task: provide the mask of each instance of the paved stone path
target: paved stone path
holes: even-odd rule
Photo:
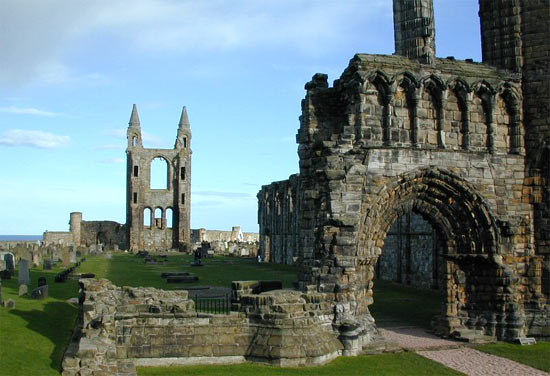
[[[401,327],[403,328],[392,328],[380,329],[381,334],[389,340],[397,342],[403,349],[413,351],[425,357],[470,376],[548,376],[550,374],[516,362],[500,357],[484,353],[468,347],[464,347],[464,343],[440,338],[425,332],[422,328]]]

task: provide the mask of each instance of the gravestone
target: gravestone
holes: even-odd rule
[[[15,301],[11,298],[7,300],[4,304],[5,307],[8,308],[15,308]]]
[[[52,261],[50,260],[44,260],[43,267],[44,270],[51,270],[52,268]]]
[[[6,269],[6,265],[4,260],[2,259],[0,259],[0,271],[2,271]]]
[[[527,345],[531,345],[536,344],[536,339],[533,337],[520,337],[521,338],[518,338],[519,343],[523,346]]]
[[[2,281],[0,277],[0,305],[2,305]]]
[[[32,263],[34,267],[39,267],[42,262],[42,256],[40,252],[38,251],[34,251],[32,255]]]
[[[71,261],[70,253],[68,249],[66,248],[65,247],[62,251],[62,259],[63,265],[64,267],[68,267],[70,265]]]
[[[46,285],[47,285],[47,281],[45,277],[39,277],[38,280],[38,287],[40,287]]]
[[[77,262],[77,258],[76,251],[71,251],[70,254],[70,263],[75,263]]]
[[[37,299],[39,300],[48,298],[49,294],[49,292],[48,285],[43,285],[32,290],[31,294],[31,298],[33,299]]]
[[[6,265],[6,269],[12,276],[15,274],[15,270],[14,255],[10,253],[6,253],[4,256],[4,260]]]
[[[23,284],[19,286],[18,296],[21,296],[27,294],[28,290],[28,288],[26,284]]]
[[[29,285],[30,283],[29,268],[29,260],[23,259],[22,258],[19,262],[18,267],[18,281],[19,285],[26,284],[24,285]]]

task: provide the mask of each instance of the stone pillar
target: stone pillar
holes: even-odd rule
[[[470,135],[470,110],[472,98],[473,93],[469,92],[471,93],[466,93],[464,100],[464,104],[463,125],[463,148],[466,150],[470,150],[471,146]]]
[[[421,63],[428,64],[433,64],[435,57],[435,27],[433,5],[433,0],[393,0],[394,30],[394,37],[396,54],[414,59],[418,59]]]
[[[82,213],[80,212],[71,212],[70,215],[70,221],[69,223],[70,227],[70,231],[73,237],[73,239],[74,245],[79,246],[81,243],[81,233]]]

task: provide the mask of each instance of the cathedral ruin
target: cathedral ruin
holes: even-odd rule
[[[367,329],[374,323],[369,311],[376,276],[412,285],[439,288],[446,292],[443,310],[432,325],[442,335],[472,332],[509,340],[523,335],[550,336],[550,131],[549,2],[536,0],[512,1],[479,0],[483,63],[436,57],[433,3],[427,0],[394,0],[395,55],[356,54],[339,79],[330,86],[326,74],[315,74],[307,85],[297,137],[301,173],[266,186],[258,193],[261,254],[267,262],[301,263],[300,288],[332,294],[335,304],[335,323],[351,321]]]

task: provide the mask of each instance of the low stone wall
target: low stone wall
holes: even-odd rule
[[[107,280],[83,279],[79,282],[82,290],[79,326],[75,334],[76,341],[69,348],[63,362],[63,375],[120,375],[135,374],[135,366],[237,363],[247,361],[263,362],[283,366],[315,365],[325,363],[342,354],[344,348],[332,326],[333,306],[329,296],[321,293],[305,293],[288,290],[276,290],[258,294],[233,294],[240,298],[239,311],[226,315],[196,313],[193,301],[189,299],[187,291],[167,291],[150,288],[117,287]]]

